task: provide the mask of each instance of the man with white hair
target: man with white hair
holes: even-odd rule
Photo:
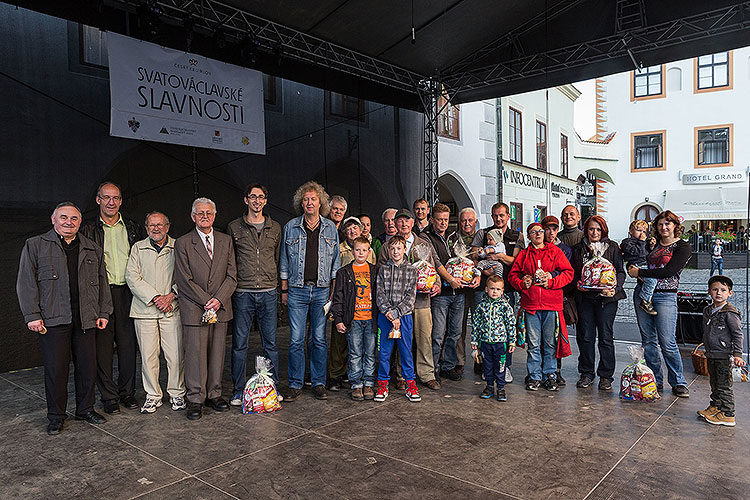
[[[347,211],[348,205],[346,200],[343,196],[337,195],[332,195],[328,203],[330,208],[329,217],[335,224],[337,230],[341,230],[341,224]],[[341,240],[343,239],[341,234],[339,234]]]
[[[467,249],[470,249],[477,230],[477,225],[478,219],[476,211],[471,207],[465,207],[459,211],[458,217],[459,227],[458,233],[465,245]],[[465,296],[461,335],[457,347],[457,359],[456,370],[459,374],[463,373],[465,362],[465,352],[468,316],[469,310],[473,310],[475,305],[474,297],[476,293],[467,293]]]
[[[395,214],[399,211],[395,208],[389,207],[384,210],[381,217],[385,231],[375,238],[373,238],[372,249],[376,256],[379,257],[382,248],[391,237],[397,234],[397,229],[395,223]]]
[[[183,327],[185,385],[187,389],[187,419],[194,420],[201,418],[203,403],[218,412],[229,411],[229,405],[222,397],[221,383],[225,357],[227,324],[233,318],[231,297],[237,285],[234,247],[230,236],[212,229],[216,214],[216,204],[208,198],[198,198],[193,202],[191,216],[196,228],[175,241],[175,267],[177,288],[180,296],[181,320]]]

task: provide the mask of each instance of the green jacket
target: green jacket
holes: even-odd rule
[[[477,344],[481,342],[494,343],[509,343],[509,345],[515,345],[516,341],[516,321],[512,307],[504,296],[494,299],[485,294],[482,300],[477,306],[472,317],[472,336],[471,340],[472,344]]]

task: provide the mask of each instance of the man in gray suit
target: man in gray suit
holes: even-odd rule
[[[193,202],[191,216],[197,227],[175,241],[175,274],[178,292],[180,297],[181,320],[183,327],[183,341],[185,354],[184,373],[188,404],[187,419],[194,420],[201,418],[203,403],[219,412],[229,411],[229,405],[222,397],[221,381],[225,358],[227,322],[232,319],[232,308],[231,297],[237,285],[234,248],[230,237],[213,229],[216,212],[216,204],[208,198],[198,198]]]

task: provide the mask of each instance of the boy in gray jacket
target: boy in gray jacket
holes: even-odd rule
[[[706,351],[711,391],[710,404],[707,409],[696,412],[709,423],[716,425],[735,426],[734,401],[732,386],[732,361],[738,366],[745,366],[742,356],[742,328],[740,312],[727,301],[733,294],[733,281],[725,276],[717,275],[711,277],[708,282],[709,294],[714,302],[703,310],[703,341]]]

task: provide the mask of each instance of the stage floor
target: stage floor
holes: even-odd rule
[[[461,382],[444,381],[442,390],[435,392],[421,386],[422,403],[411,403],[395,389],[385,403],[350,401],[347,392],[329,393],[328,401],[317,401],[307,389],[300,399],[269,415],[244,415],[236,408],[227,414],[205,409],[202,420],[189,422],[182,411],[173,412],[167,403],[149,416],[126,408],[99,427],[69,418],[61,435],[47,437],[42,368],[0,374],[0,444],[2,497],[30,499],[69,498],[449,498],[582,498],[599,499],[640,498],[749,498],[750,492],[747,451],[750,447],[750,421],[749,384],[735,384],[737,428],[712,426],[699,420],[695,412],[708,406],[709,379],[694,374],[687,349],[682,353],[692,397],[686,400],[673,397],[668,386],[663,399],[653,403],[619,401],[617,391],[601,392],[595,387],[575,389],[577,374],[575,356],[564,361],[563,374],[569,383],[557,393],[525,391],[522,385],[525,354],[517,355],[513,371],[517,381],[507,386],[508,402],[478,399],[484,382],[469,369]],[[617,378],[628,361],[627,343],[617,342]],[[230,397],[228,355],[224,386],[224,397]],[[286,349],[289,329],[279,329],[280,343]],[[259,352],[257,334],[252,334],[251,353]],[[71,376],[70,412],[74,405]],[[136,397],[142,402],[144,394],[140,386]],[[282,374],[287,360],[282,356]]]

